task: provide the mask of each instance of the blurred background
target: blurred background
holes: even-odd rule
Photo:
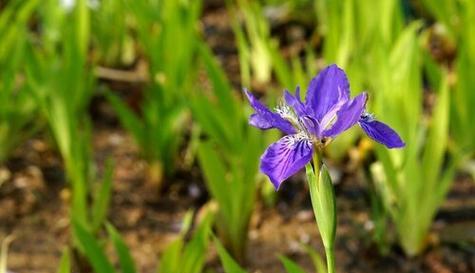
[[[335,187],[338,218],[336,252],[337,272],[475,272],[475,106],[475,2],[471,0],[314,0],[0,0],[0,273],[31,272],[161,272],[166,273],[325,272],[323,247],[316,227],[304,173],[291,177],[278,192],[258,169],[260,156],[268,145],[281,137],[279,131],[261,131],[248,125],[247,118],[253,112],[241,94],[245,87],[272,108],[280,102],[283,89],[305,91],[309,82],[325,66],[335,63],[347,72],[353,96],[367,90],[369,111],[400,133],[407,147],[391,151],[365,137],[360,128],[353,128],[337,138],[324,151]]]

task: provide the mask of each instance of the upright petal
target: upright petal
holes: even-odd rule
[[[271,111],[256,98],[254,96],[250,91],[244,90],[244,92],[249,100],[250,104],[254,109],[255,113],[250,116],[249,121],[250,125],[254,126],[261,129],[266,129],[277,128],[287,134],[291,134],[295,133],[295,129],[290,122],[284,119],[278,114]]]
[[[359,122],[360,125],[368,136],[374,140],[390,148],[401,148],[405,146],[405,144],[397,133],[391,128],[387,125],[371,118],[362,117]]]
[[[300,94],[298,86],[297,89],[295,96],[294,96],[287,90],[284,91],[284,97],[286,104],[292,107],[297,115],[300,116],[302,116],[307,115],[304,104],[300,101]]]
[[[305,103],[307,111],[312,114],[317,120],[321,120],[324,115],[336,104],[340,101],[348,101],[350,98],[349,87],[349,83],[345,72],[336,65],[334,63],[323,70],[314,78],[312,80],[309,85],[306,96]]]
[[[295,134],[293,135],[288,135],[282,138],[278,141],[270,145],[261,157],[260,170],[268,176],[276,189],[279,189],[281,183],[301,169],[311,160],[313,151],[311,141],[300,135]]]
[[[359,95],[343,104],[339,109],[334,115],[334,117],[326,118],[324,119],[329,121],[322,130],[321,137],[333,137],[343,132],[351,127],[356,124],[359,120],[365,108],[367,98],[367,94],[364,92]]]

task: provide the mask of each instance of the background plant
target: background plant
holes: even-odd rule
[[[165,249],[160,258],[160,261],[157,267],[157,272],[162,273],[199,273],[203,271],[206,259],[206,252],[210,239],[213,217],[212,213],[207,212],[192,234],[190,239],[186,239],[190,231],[191,233],[193,213],[187,213],[183,221],[183,226],[180,233],[174,241]],[[119,233],[111,224],[107,224],[107,237],[102,240],[100,240],[79,222],[74,221],[73,224],[74,233],[79,242],[83,253],[90,263],[94,272],[101,273],[111,273],[115,272],[130,273],[137,272],[135,263],[127,246]],[[116,270],[111,259],[106,254],[103,243],[107,243],[112,245],[116,254],[120,270]],[[69,259],[66,252],[61,262],[60,266],[64,268],[68,268],[66,272],[70,272]]]
[[[450,80],[449,84],[452,88],[451,97],[451,124],[450,128],[454,139],[450,148],[461,156],[465,158],[461,163],[465,162],[473,157],[473,152],[475,148],[475,130],[471,124],[471,119],[475,114],[475,109],[472,107],[475,102],[475,96],[473,90],[475,82],[469,71],[473,70],[475,66],[475,40],[471,34],[475,29],[475,24],[472,19],[475,14],[475,4],[471,1],[441,1],[437,4],[430,1],[422,1],[427,10],[437,21],[432,27],[432,35],[427,40],[426,45],[429,51],[431,39],[440,39],[443,46],[455,51],[456,49],[456,57],[453,63],[439,61],[440,64],[434,64],[440,68],[435,69],[449,70]]]
[[[200,55],[210,83],[210,88],[212,92],[209,96],[203,95],[202,91],[197,91],[192,98],[193,116],[205,133],[206,138],[198,146],[198,158],[204,174],[207,187],[212,197],[218,203],[219,211],[216,217],[218,233],[224,244],[235,258],[242,262],[245,258],[245,251],[247,240],[247,233],[250,219],[256,199],[257,179],[257,161],[264,144],[263,138],[254,131],[247,128],[247,118],[244,114],[242,101],[237,99],[233,93],[232,89],[223,72],[214,59],[206,45],[201,45],[200,50]]]
[[[247,271],[240,266],[232,257],[226,250],[219,240],[218,241],[215,237],[214,244],[225,273],[246,273]],[[323,261],[318,253],[314,251],[311,247],[304,246],[305,250],[309,255],[315,268],[315,273],[323,273],[327,272]],[[285,268],[286,272],[291,273],[305,273],[306,271],[296,263],[290,259],[284,256],[280,256],[279,258]]]
[[[2,43],[0,50],[0,143],[0,162],[6,160],[13,150],[20,144],[34,133],[40,126],[40,122],[34,122],[37,111],[37,106],[30,98],[28,80],[25,76],[24,67],[28,61],[27,50],[29,50],[29,34],[28,23],[39,1],[10,1],[0,15],[0,39]]]
[[[33,45],[27,69],[31,87],[31,94],[40,108],[48,124],[52,135],[64,163],[67,179],[71,187],[71,219],[85,226],[94,233],[100,229],[106,217],[112,186],[112,162],[105,163],[103,180],[97,181],[91,150],[91,133],[89,117],[87,111],[92,94],[94,81],[92,73],[88,68],[87,57],[89,41],[89,10],[85,1],[77,1],[75,7],[69,11],[64,9],[54,1],[47,1],[39,11],[42,15],[42,32],[38,34],[43,40],[42,45]]]
[[[381,164],[379,170],[378,163],[372,166],[378,192],[397,230],[399,242],[407,254],[411,256],[418,254],[424,249],[428,232],[435,214],[445,196],[453,179],[455,158],[450,158],[449,162],[445,162],[445,157],[448,140],[449,112],[449,98],[447,78],[444,74],[436,88],[437,94],[437,100],[434,106],[430,117],[425,118],[420,99],[413,99],[422,96],[422,76],[420,72],[421,60],[419,56],[420,50],[416,33],[418,28],[417,23],[404,30],[387,59],[387,63],[382,62],[378,69],[380,82],[377,89],[375,109],[384,109],[386,119],[401,131],[402,137],[406,140],[407,146],[404,150],[388,151],[376,146],[376,152]],[[432,194],[426,193],[429,188]],[[413,100],[409,101],[410,96]]]
[[[94,49],[94,56],[99,64],[109,67],[122,67],[132,65],[136,57],[135,42],[130,32],[130,25],[133,17],[127,9],[127,1],[121,0],[118,1],[112,0],[99,1],[101,2],[91,12],[91,24],[94,25],[94,30],[91,34],[91,42]],[[113,21],[113,27],[110,26]]]
[[[139,146],[144,157],[149,163],[148,179],[157,189],[161,188],[163,176],[173,173],[179,146],[182,141],[183,132],[186,127],[188,112],[185,104],[195,71],[195,65],[197,33],[197,23],[200,12],[201,1],[161,1],[150,0],[142,1],[126,2],[125,8],[131,11],[139,43],[148,62],[148,69],[149,81],[144,90],[143,98],[138,115],[116,96],[109,94],[109,100],[115,108],[122,123],[133,136]]]
[[[83,216],[78,218],[86,222],[86,215],[88,184],[91,173],[90,162],[90,132],[87,111],[88,104],[92,94],[92,87],[93,79],[91,74],[87,69],[87,49],[89,41],[89,12],[85,1],[78,1],[74,9],[70,11],[65,10],[55,1],[45,1],[40,12],[42,16],[42,32],[38,34],[43,41],[42,45],[35,45],[30,55],[30,62],[27,68],[32,90],[31,94],[41,109],[46,119],[63,160],[68,178],[72,186],[72,202],[73,212]]]

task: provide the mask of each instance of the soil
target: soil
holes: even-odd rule
[[[120,232],[131,250],[139,272],[155,272],[160,253],[177,235],[181,227],[183,215],[191,208],[198,210],[207,202],[208,198],[201,174],[195,162],[191,168],[179,167],[174,177],[165,182],[165,186],[160,194],[150,190],[150,186],[146,182],[146,162],[141,159],[138,150],[130,136],[119,127],[108,106],[101,97],[94,99],[91,113],[94,121],[93,144],[99,175],[107,158],[112,157],[115,163],[113,195],[108,219]],[[10,234],[14,236],[8,252],[8,269],[13,273],[33,272],[37,273],[56,272],[61,252],[69,243],[69,219],[68,206],[70,195],[60,158],[47,136],[39,135],[22,145],[5,165],[0,168],[0,241]],[[461,173],[456,179],[446,201],[437,215],[430,247],[422,256],[413,259],[406,258],[397,247],[392,248],[388,256],[382,257],[368,239],[373,225],[368,214],[370,210],[363,174],[345,171],[336,187],[338,216],[336,256],[338,272],[405,272],[462,273],[475,272],[475,181]],[[249,234],[248,256],[247,268],[249,272],[276,273],[285,272],[278,255],[288,256],[301,265],[309,272],[314,272],[311,261],[301,244],[309,245],[323,255],[323,249],[316,228],[302,173],[287,183],[279,194],[277,204],[273,207],[266,207],[260,202],[254,213]],[[203,18],[204,34],[218,56],[235,86],[239,86],[239,67],[232,33],[226,13],[222,6],[211,1]],[[208,260],[208,267],[222,273],[217,257],[212,253]],[[119,88],[127,90],[127,86]]]

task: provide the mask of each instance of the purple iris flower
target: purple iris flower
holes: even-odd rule
[[[358,123],[370,138],[390,148],[399,148],[405,145],[397,133],[387,125],[377,120],[365,110],[367,95],[365,91],[354,98],[350,98],[349,83],[345,72],[336,65],[330,65],[319,73],[310,83],[306,95],[305,102],[301,101],[298,87],[294,96],[286,90],[283,101],[273,112],[260,102],[249,91],[243,90],[255,112],[248,120],[251,125],[261,129],[276,128],[287,134],[276,142],[270,145],[261,157],[260,170],[269,177],[276,189],[280,187],[281,183],[301,169],[312,159],[313,152],[324,147],[330,140]]]

